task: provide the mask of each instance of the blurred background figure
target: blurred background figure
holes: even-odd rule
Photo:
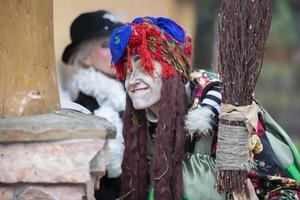
[[[116,127],[116,138],[108,141],[109,148],[111,152],[111,159],[110,163],[106,168],[106,176],[101,179],[100,190],[95,192],[95,198],[101,200],[115,199],[119,196],[120,185],[121,165],[123,157],[124,145],[122,130],[123,125],[121,116],[125,108],[125,93],[123,84],[115,79],[115,72],[111,65],[111,54],[109,48],[109,39],[113,29],[122,25],[112,14],[104,10],[88,12],[79,15],[72,23],[70,29],[71,42],[64,50],[62,56],[62,61],[74,70],[72,75],[68,81],[68,87],[61,91],[61,95],[69,95],[70,99],[86,108],[96,116],[104,117]]]

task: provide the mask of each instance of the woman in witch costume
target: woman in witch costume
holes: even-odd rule
[[[205,71],[201,71],[189,74],[192,49],[191,37],[178,25],[172,20],[164,18],[143,17],[145,18],[137,18],[131,23],[115,29],[110,41],[113,63],[116,68],[118,78],[125,79],[125,85],[127,94],[123,134],[125,142],[125,148],[123,164],[122,185],[122,199],[138,200],[145,199],[170,200],[226,199],[227,194],[218,193],[216,189],[215,149],[217,140],[218,118],[220,112],[221,96],[217,75]],[[280,177],[272,177],[266,175],[281,175],[285,177],[290,177],[286,172],[274,153],[267,137],[263,138],[265,134],[259,134],[257,138],[262,138],[251,150],[251,171],[248,176],[253,182],[248,181],[248,190],[252,199],[258,198],[255,192],[262,198],[276,198],[286,191],[284,195],[296,196],[293,190],[282,190],[282,188],[296,189],[299,185],[294,180]],[[267,120],[260,116],[259,131],[265,132]],[[276,142],[289,148],[285,143],[275,138]],[[258,166],[260,161],[266,162],[264,167]],[[272,122],[269,127],[273,126],[272,132],[277,130]],[[295,163],[296,170],[300,168]],[[277,131],[277,135],[283,134]],[[190,111],[186,114],[190,106]]]

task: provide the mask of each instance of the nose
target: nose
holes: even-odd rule
[[[129,80],[129,84],[132,85],[133,85],[139,82],[138,73],[136,73],[136,69],[135,71],[134,69],[130,75]]]
[[[133,71],[130,75],[126,76],[125,85],[126,91],[129,91],[134,88],[139,84],[139,79],[137,79],[135,74]]]

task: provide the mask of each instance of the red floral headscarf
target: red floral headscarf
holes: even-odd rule
[[[139,54],[141,59],[141,67],[151,75],[153,75],[154,67],[153,59],[159,61],[162,66],[162,77],[167,78],[173,76],[176,71],[181,73],[186,81],[188,80],[191,61],[192,43],[191,36],[186,33],[183,29],[172,20],[164,18],[159,18],[146,17],[135,19],[132,23],[123,26],[115,30],[111,39],[110,44],[113,60],[113,64],[116,68],[118,78],[123,79],[125,78],[126,71],[132,68],[130,57],[134,54]]]

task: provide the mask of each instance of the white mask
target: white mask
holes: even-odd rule
[[[154,71],[153,76],[149,75],[147,71],[143,70],[140,66],[140,55],[136,55],[131,57],[132,71],[127,72],[125,82],[125,87],[128,94],[132,101],[133,107],[138,110],[156,107],[156,111],[159,107],[159,102],[161,97],[162,79],[160,75],[161,73],[161,65],[157,60],[152,60],[155,67]]]

